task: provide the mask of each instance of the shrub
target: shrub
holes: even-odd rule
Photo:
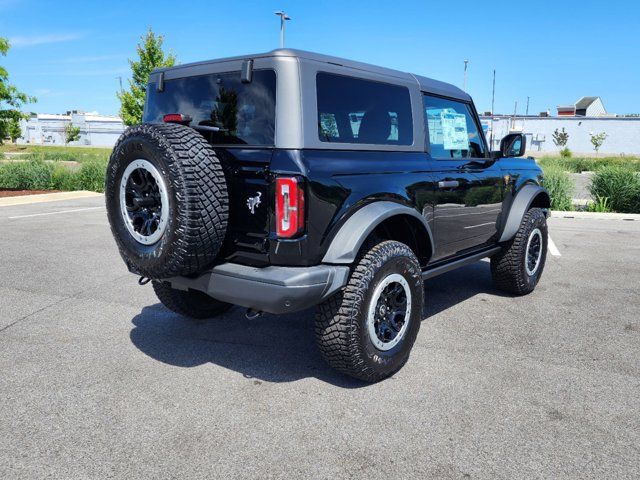
[[[570,158],[572,157],[572,153],[570,149],[567,147],[566,147],[561,150],[560,151],[560,156],[565,159]]]
[[[99,192],[104,192],[105,178],[107,166],[107,161],[97,161],[95,160],[82,163],[80,169],[77,173],[78,183],[81,189]]]
[[[622,166],[606,166],[597,170],[593,178],[589,189],[594,198],[605,197],[609,199],[611,210],[623,213],[640,213],[640,178],[637,172],[628,167]]]
[[[68,168],[63,165],[55,165],[52,172],[52,189],[66,191],[71,191],[80,189],[78,182],[78,177],[77,173]]]
[[[611,211],[609,198],[607,197],[596,196],[596,200],[588,205],[588,212],[606,213]]]
[[[46,190],[51,189],[51,174],[53,169],[51,165],[41,161],[31,161],[27,162],[13,162],[0,164],[0,188],[13,189],[38,190]]]
[[[62,190],[66,191],[79,190],[89,190],[103,193],[107,164],[107,160],[95,160],[82,163],[79,169],[74,170],[64,165],[38,160],[0,163],[0,188],[7,189],[42,190]]]
[[[568,174],[568,173],[557,167],[546,167],[544,170],[544,177],[543,184],[549,193],[551,200],[551,208],[554,210],[572,210],[573,208],[572,198],[574,187],[573,183]]]

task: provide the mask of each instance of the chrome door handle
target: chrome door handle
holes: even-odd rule
[[[455,180],[450,180],[452,181],[440,181],[438,182],[438,186],[440,189],[444,189],[455,188],[459,186],[459,181]]]

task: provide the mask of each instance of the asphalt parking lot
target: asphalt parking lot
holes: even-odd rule
[[[561,256],[550,256],[538,290],[525,298],[506,297],[493,289],[486,261],[427,281],[428,312],[409,362],[393,379],[367,386],[338,375],[325,366],[315,349],[312,328],[313,312],[247,320],[239,307],[220,318],[200,323],[183,319],[159,306],[150,286],[140,287],[120,261],[106,221],[102,197],[46,203],[0,207],[0,478],[505,478],[639,478],[640,467],[640,221],[551,218],[549,230]]]

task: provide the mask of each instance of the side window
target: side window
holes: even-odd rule
[[[485,156],[485,148],[480,134],[469,106],[465,103],[433,96],[424,95],[424,106],[432,158],[479,158]]]
[[[318,113],[318,135],[321,142],[330,142],[393,145],[411,145],[413,141],[413,125],[409,90],[405,87],[340,75],[319,72],[316,77]]]

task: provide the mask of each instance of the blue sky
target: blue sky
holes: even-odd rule
[[[524,113],[527,97],[531,97],[529,113],[535,113],[573,102],[583,95],[601,95],[608,111],[616,113],[640,113],[640,2],[628,0],[594,1],[416,1],[267,1],[182,1],[147,0],[76,1],[0,0],[0,36],[9,37],[13,45],[8,57],[0,59],[19,88],[40,100],[28,109],[49,114],[75,109],[111,114],[117,113],[118,76],[129,76],[127,59],[134,56],[137,41],[149,26],[165,37],[165,45],[176,54],[180,63],[270,50],[278,46],[279,21],[272,11],[284,8],[293,19],[287,26],[287,46],[340,56],[425,75],[463,86],[463,59],[469,59],[468,88],[480,111],[490,110],[492,69],[496,69],[496,113],[512,113],[517,100],[519,113]]]

